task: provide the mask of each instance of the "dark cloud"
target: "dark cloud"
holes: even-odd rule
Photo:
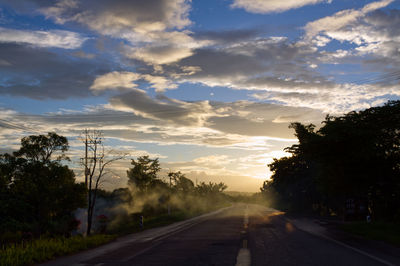
[[[236,76],[237,74],[244,75],[253,74],[261,72],[267,69],[263,65],[263,63],[252,57],[247,55],[241,54],[233,54],[226,51],[221,50],[207,49],[197,49],[194,55],[182,60],[179,64],[183,66],[199,66],[201,70],[188,78],[193,79],[200,77]]]
[[[202,110],[202,107],[207,107],[207,102],[198,102],[192,103],[182,102],[164,97],[154,99],[148,96],[144,91],[134,90],[134,91],[113,97],[109,100],[112,106],[117,109],[129,109],[141,113],[142,116],[148,117],[169,122],[171,121],[177,124],[184,125],[196,125],[201,124],[203,112],[207,112],[206,110]]]
[[[196,32],[193,37],[199,40],[209,40],[214,41],[219,44],[223,44],[234,43],[243,41],[255,38],[257,36],[261,33],[261,30],[257,29],[235,29],[233,30],[210,31],[206,31]]]
[[[393,72],[393,69],[398,70],[400,66],[400,54],[398,50],[400,43],[400,10],[396,9],[386,11],[377,10],[369,14],[364,20],[366,25],[369,29],[368,31],[375,40],[379,42],[379,48],[371,54],[370,58],[365,59],[364,62],[367,65],[371,65],[375,70],[377,66],[381,67],[382,71],[389,72]],[[393,79],[387,79],[389,83],[393,83]]]
[[[289,122],[295,122],[282,119],[282,117],[297,117],[299,121],[313,121],[323,118],[322,112],[308,108],[285,107],[278,105],[265,103],[245,102],[224,103],[218,102],[183,102],[170,99],[164,96],[154,99],[140,91],[113,97],[110,102],[115,109],[130,109],[133,111],[140,112],[142,116],[162,121],[164,125],[172,124],[187,126],[201,126],[220,131],[229,134],[236,134],[246,136],[267,136],[280,138],[291,138],[292,134],[288,129]],[[215,139],[211,138],[207,140],[209,143],[218,142],[229,142],[229,139],[223,139],[219,136]]]
[[[400,34],[400,27],[397,26],[400,25],[400,10],[396,9],[391,9],[393,10],[382,11],[384,10],[377,10],[373,12],[372,12],[366,16],[365,21],[370,24],[374,25],[377,27],[381,27],[381,30],[383,30],[394,36],[399,36]]]
[[[248,119],[238,116],[234,116],[220,117],[213,117],[208,120],[209,127],[223,132],[234,134],[244,135],[251,136],[265,136],[281,138],[292,138],[293,134],[287,130],[288,124],[279,123],[274,123],[271,121],[264,121],[260,122],[252,121]]]
[[[96,75],[108,72],[107,66],[104,62],[100,65],[97,61],[74,58],[70,58],[69,55],[65,55],[34,47],[14,44],[0,44],[0,58],[9,64],[0,65],[0,72],[2,76],[7,78],[2,80],[0,88],[0,93],[39,99],[45,99],[49,98],[60,99],[79,96],[84,97],[91,95],[89,88],[93,81]]]
[[[69,1],[63,0],[56,1],[52,0],[24,0],[6,1],[2,0],[0,3],[10,6],[19,12],[31,14],[35,12],[38,14],[42,14],[58,23],[63,24],[66,22],[77,22],[87,26],[91,29],[107,35],[113,35],[121,33],[125,31],[130,31],[134,28],[161,27],[159,30],[163,30],[163,28],[181,28],[191,23],[187,18],[189,7],[188,1],[184,0],[132,0],[128,1],[124,0],[116,0],[112,1],[104,0]]]
[[[309,108],[287,107],[275,104],[250,102],[240,102],[225,104],[217,104],[215,108],[226,108],[226,111],[221,112],[221,116],[210,117],[207,121],[208,127],[224,132],[232,134],[236,134],[250,136],[267,136],[281,138],[292,138],[294,133],[288,130],[289,122],[302,121],[312,122],[317,121],[323,117],[323,112]],[[293,118],[293,120],[283,119],[284,117],[289,118]]]
[[[217,85],[224,86],[228,86],[239,89],[259,89],[266,90],[278,87],[282,89],[306,89],[315,86],[322,88],[332,86],[332,82],[330,82],[315,70],[310,67],[311,63],[317,61],[318,52],[308,46],[297,43],[292,43],[284,38],[265,38],[249,41],[240,42],[233,45],[227,45],[223,47],[211,47],[195,50],[193,55],[186,58],[177,63],[181,68],[190,66],[197,67],[198,71],[191,75],[184,75],[181,79],[193,82],[198,82],[213,86]],[[172,67],[165,67],[166,71],[178,71]]]

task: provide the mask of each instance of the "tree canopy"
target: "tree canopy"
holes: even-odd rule
[[[21,148],[12,154],[0,154],[0,203],[2,207],[0,211],[0,232],[13,231],[28,231],[38,234],[46,232],[55,233],[68,233],[74,226],[72,212],[77,208],[85,205],[86,190],[84,184],[75,183],[75,175],[66,165],[62,165],[60,160],[64,157],[64,153],[68,148],[68,142],[66,138],[53,133],[47,135],[31,136],[21,139]],[[56,152],[60,153],[58,157],[52,158]]]
[[[137,158],[137,160],[133,159],[130,164],[134,166],[127,171],[128,181],[128,185],[135,188],[142,192],[146,192],[152,188],[153,188],[159,184],[161,184],[161,181],[157,175],[161,169],[160,164],[158,158],[154,159],[150,159],[149,156],[142,156]]]
[[[299,143],[285,149],[293,156],[274,160],[269,166],[273,174],[270,181],[264,183],[262,190],[266,193],[277,192],[282,203],[285,202],[290,209],[324,209],[329,213],[345,214],[345,202],[349,199],[360,201],[360,205],[365,204],[371,215],[378,219],[400,219],[400,101],[391,101],[383,106],[371,108],[361,111],[349,113],[343,116],[327,116],[321,128],[316,131],[314,125],[304,125],[300,123],[292,123],[290,127],[294,129]]]

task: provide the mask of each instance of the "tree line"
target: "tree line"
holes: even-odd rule
[[[390,101],[384,105],[360,111],[354,111],[341,116],[327,116],[318,130],[313,124],[292,123],[290,127],[294,130],[299,143],[285,149],[291,156],[276,159],[268,165],[273,174],[270,180],[265,181],[261,190],[264,195],[272,199],[276,206],[293,211],[308,212],[316,212],[323,215],[337,215],[349,219],[365,219],[366,214],[376,220],[400,221],[400,101]]]
[[[167,209],[182,210],[199,207],[189,205],[201,202],[211,206],[227,198],[221,194],[228,187],[222,183],[206,183],[202,182],[196,185],[181,172],[171,172],[166,176],[162,177],[160,164],[158,159],[152,159],[147,156],[143,156],[131,160],[132,167],[127,170],[128,186],[111,191],[101,190],[101,180],[107,173],[103,166],[116,159],[105,160],[104,149],[97,153],[97,169],[95,161],[84,165],[89,179],[84,182],[77,182],[74,171],[69,168],[69,158],[65,155],[69,148],[68,139],[53,132],[46,135],[35,135],[22,138],[20,148],[16,152],[0,154],[0,238],[1,242],[17,241],[23,238],[29,238],[47,235],[54,236],[61,235],[68,236],[86,221],[77,219],[76,214],[77,209],[84,208],[87,215],[90,211],[94,221],[104,218],[103,213],[108,213],[112,216],[118,216],[113,211],[118,206],[125,206],[125,219],[131,219],[140,215],[158,215],[167,211]],[[89,234],[100,227],[92,228],[86,225],[89,229]],[[96,198],[103,200],[102,204],[96,204]],[[91,180],[95,183],[90,187]],[[98,174],[92,174],[99,170]],[[118,223],[124,223],[123,219]]]

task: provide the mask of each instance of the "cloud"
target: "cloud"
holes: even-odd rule
[[[150,118],[175,123],[179,125],[202,126],[207,118],[212,114],[211,107],[207,101],[197,102],[190,103],[171,99],[161,96],[157,100],[150,97],[143,91],[136,90],[122,95],[115,96],[110,99],[111,107],[117,110],[130,111],[147,118]]]
[[[136,82],[143,80],[149,83],[151,87],[155,88],[157,92],[162,92],[168,89],[173,89],[177,87],[177,85],[173,83],[168,79],[161,76],[157,76],[149,74],[139,74],[134,72],[122,71],[114,71],[97,77],[96,78],[93,83],[90,87],[91,90],[97,93],[107,90],[119,90],[121,91],[134,89],[138,91],[138,86]]]
[[[142,74],[141,77],[145,80],[151,84],[151,87],[155,88],[156,92],[163,92],[167,89],[174,89],[178,87],[176,83],[175,85],[173,82],[166,78],[161,76],[157,76],[148,74]]]
[[[1,80],[0,85],[0,93],[37,99],[64,99],[72,97],[86,97],[91,95],[89,88],[94,80],[95,76],[109,71],[109,63],[104,61],[100,64],[97,60],[93,59],[75,58],[71,61],[70,52],[61,53],[57,53],[40,48],[33,47],[29,45],[16,44],[12,43],[0,43],[0,57],[7,64],[0,64],[0,75],[7,78]]]
[[[132,89],[137,87],[137,85],[133,82],[139,79],[140,75],[136,73],[123,71],[124,72],[119,72],[115,71],[103,75],[96,78],[94,82],[90,87],[90,89],[97,92],[98,91],[103,91],[109,89]]]
[[[280,138],[292,138],[293,134],[288,128],[289,123],[295,121],[312,122],[319,121],[325,115],[320,111],[307,108],[302,108],[288,107],[272,104],[251,102],[249,101],[240,101],[238,102],[224,104],[220,103],[215,105],[216,112],[219,116],[213,116],[208,119],[208,127],[225,133],[236,134],[244,136],[266,136]],[[290,117],[294,119],[290,121],[283,121],[282,117]]]
[[[246,40],[250,40],[255,38],[262,32],[258,29],[228,29],[230,30],[208,31],[202,31],[194,33],[195,40],[209,41],[210,44],[225,44],[241,42]]]
[[[82,51],[77,51],[72,53],[72,55],[78,57],[86,59],[92,59],[96,57],[96,54],[90,53],[85,53],[85,52],[81,50]]]
[[[52,5],[41,4],[38,9],[40,13],[60,24],[64,24],[70,22],[78,22],[103,35],[109,36],[118,39],[126,39],[129,43],[125,50],[125,55],[129,58],[141,60],[149,64],[168,64],[179,60],[190,55],[193,48],[201,45],[190,36],[191,32],[182,29],[191,24],[189,19],[190,1],[184,0],[148,0],[144,2],[139,0],[129,1],[119,0],[110,2],[104,0],[88,1],[80,2],[72,0],[61,0]]]
[[[138,48],[134,47],[126,47],[125,52],[126,57],[143,61],[147,63],[156,65],[163,64],[167,64],[175,62],[187,57],[193,54],[192,49],[187,47],[181,47],[170,44],[165,45],[149,45],[142,47]]]
[[[310,39],[317,35],[321,33],[326,35],[332,38],[329,33],[335,32],[350,24],[357,22],[357,20],[363,17],[368,13],[373,11],[387,6],[395,0],[381,0],[383,1],[373,2],[366,5],[362,8],[358,10],[351,9],[345,10],[340,11],[331,16],[329,16],[307,23],[304,28],[306,32],[306,38]]]
[[[335,51],[321,51],[319,59],[323,63],[344,63],[357,64],[362,63],[364,67],[369,67],[373,71],[379,68],[381,72],[391,75],[397,70],[400,65],[400,56],[398,52],[398,48],[400,44],[400,31],[398,25],[400,22],[400,11],[396,9],[392,10],[380,10],[381,8],[386,7],[392,3],[392,0],[385,0],[368,4],[358,10],[352,9],[340,11],[331,16],[325,17],[307,24],[304,28],[306,31],[304,41],[312,43],[321,49],[331,41],[336,40],[346,45],[343,49],[339,49]],[[388,78],[383,75],[378,81],[394,84],[396,80],[392,78]],[[351,44],[350,49],[348,44]]]
[[[302,108],[286,107],[277,105],[242,101],[230,103],[212,102],[207,101],[193,102],[185,102],[171,99],[164,96],[160,96],[156,99],[149,97],[144,91],[133,91],[122,95],[114,96],[110,101],[110,108],[117,110],[128,112],[158,121],[165,125],[171,125],[191,127],[200,127],[207,128],[214,131],[205,141],[211,145],[218,143],[224,143],[230,146],[237,137],[232,136],[246,136],[251,137],[262,136],[266,136],[278,138],[292,138],[292,133],[288,128],[289,121],[283,122],[281,117],[297,117],[299,121],[309,121],[313,122],[322,119],[324,115],[321,111],[307,108]],[[219,131],[222,134],[214,134]],[[180,129],[187,132],[187,129]]]
[[[76,1],[59,1],[56,5],[48,7],[44,7],[39,10],[49,18],[53,18],[61,23],[67,21],[77,21],[100,33],[116,37],[123,35],[129,36],[133,31],[133,34],[141,35],[149,32],[162,31],[169,28],[174,28],[181,29],[191,23],[188,17],[188,13],[190,8],[189,2],[185,0],[149,0],[145,2],[138,0],[130,1],[118,0],[111,3],[105,0],[87,1],[78,5]]]
[[[233,8],[243,8],[248,12],[266,14],[264,13],[283,12],[292,9],[299,8],[308,5],[312,5],[320,3],[330,3],[332,0],[287,0],[283,1],[279,0],[235,0],[231,6]]]
[[[387,84],[358,84],[350,82],[336,83],[332,77],[322,74],[317,66],[324,64],[334,64],[342,62],[350,64],[363,63],[363,57],[367,52],[362,50],[364,45],[359,46],[352,50],[325,51],[303,41],[293,42],[283,37],[276,37],[260,38],[208,47],[195,50],[193,55],[183,59],[174,66],[164,68],[164,72],[175,78],[177,83],[199,83],[212,87],[220,86],[240,90],[252,91],[251,95],[258,100],[267,100],[294,107],[310,107],[323,111],[337,114],[357,109],[370,107],[377,97],[388,97],[400,94],[395,90],[393,72],[391,83],[386,78]],[[370,32],[371,44],[379,44],[373,39],[374,33],[378,31],[388,39],[392,36],[391,42],[379,42],[380,48],[387,47],[378,52],[374,52],[375,56],[379,54],[385,56],[386,61],[391,60],[393,65],[399,56],[395,54],[396,40],[395,32],[389,31],[391,35],[383,30],[385,26],[359,32],[366,34]],[[188,75],[182,74],[182,69],[189,66],[196,67],[196,71]],[[221,123],[231,124],[234,120],[229,121],[223,117],[213,119]],[[381,23],[387,24],[388,19],[375,19],[375,24]],[[372,64],[373,62],[364,61],[364,63]],[[393,11],[390,16],[395,17]],[[371,6],[366,10],[372,10]],[[368,19],[373,20],[368,15]],[[241,118],[237,118],[239,122]]]
[[[84,37],[77,33],[63,30],[37,31],[23,30],[11,29],[0,27],[0,42],[5,43],[21,43],[28,44],[39,47],[53,47],[67,49],[75,49],[80,47],[88,38]]]
[[[155,65],[169,64],[175,62],[176,62],[193,54],[193,50],[210,44],[210,40],[197,40],[192,37],[192,32],[188,31],[172,31],[170,32],[147,32],[147,38],[142,44],[136,45],[133,43],[125,47],[123,53],[128,58],[140,60],[148,64]]]
[[[197,71],[191,75],[183,76],[180,80],[191,82],[200,82],[209,86],[226,86],[241,89],[249,89],[245,81],[257,77],[272,77],[277,76],[282,78],[280,79],[290,78],[294,79],[298,76],[315,76],[319,74],[314,71],[310,71],[307,62],[313,59],[316,55],[316,51],[312,49],[308,46],[289,42],[285,37],[270,37],[268,38],[259,38],[255,40],[239,42],[232,45],[228,45],[220,47],[212,47],[197,49],[193,55],[182,60],[178,63],[179,67],[197,67]],[[165,72],[174,71],[179,74],[180,69],[171,69],[165,66]]]
[[[261,92],[253,94],[254,97],[260,100],[274,100],[282,104],[299,107],[301,106],[316,109],[322,110],[333,115],[339,115],[349,111],[369,108],[376,105],[378,99],[382,97],[386,101],[394,96],[400,96],[400,94],[397,85],[373,84],[364,84],[360,85],[347,83],[349,84],[337,84],[331,89],[323,91],[323,90],[312,93],[303,92],[299,93],[294,91],[292,92]]]

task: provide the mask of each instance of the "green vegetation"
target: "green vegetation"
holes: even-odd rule
[[[4,246],[0,249],[0,266],[6,266],[29,265],[46,261],[56,257],[76,252],[82,250],[98,246],[105,243],[109,242],[116,237],[112,235],[94,235],[89,237],[76,236],[68,238],[63,237],[48,239],[37,239],[12,245]]]
[[[400,225],[395,223],[375,222],[368,223],[366,222],[354,222],[342,225],[340,228],[347,232],[363,237],[367,239],[376,240],[380,240],[400,247]]]
[[[371,108],[357,112],[351,112],[343,116],[336,117],[328,115],[323,123],[322,127],[316,130],[314,125],[305,125],[298,123],[291,124],[299,143],[285,149],[293,155],[274,160],[269,166],[273,174],[270,181],[266,181],[261,189],[264,195],[273,200],[274,204],[279,208],[297,212],[314,212],[324,215],[337,215],[349,220],[365,220],[366,215],[370,215],[373,221],[400,221],[400,101],[391,101],[383,106]]]

